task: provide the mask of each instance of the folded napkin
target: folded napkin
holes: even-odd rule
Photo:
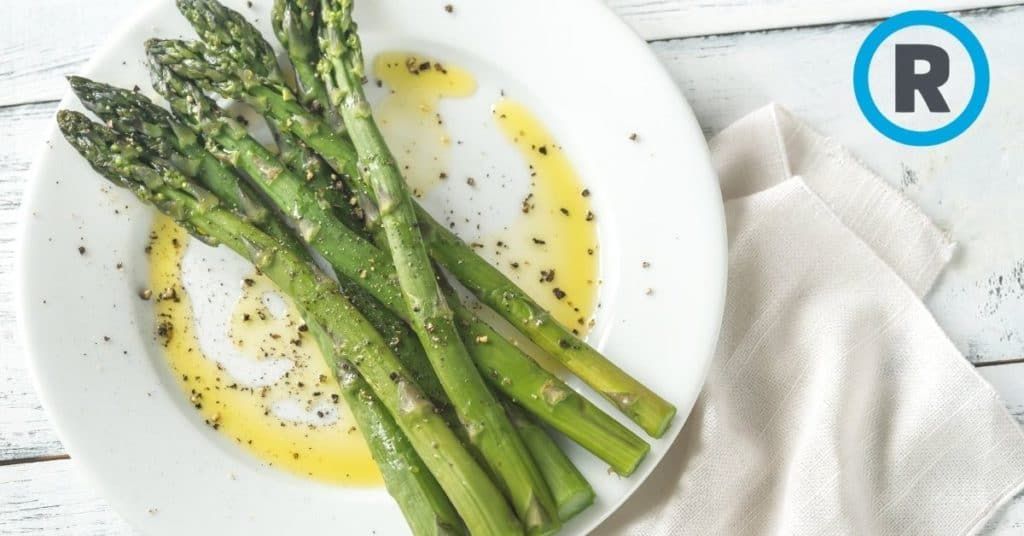
[[[777,106],[769,106],[739,121],[710,142],[726,202],[729,236],[729,286],[722,333],[706,386],[673,449],[644,486],[596,533],[614,535],[762,535],[766,534],[955,535],[972,533],[1024,484],[1024,436],[995,393],[950,342],[921,301],[951,256],[954,244],[913,205],[830,140],[815,133]]]

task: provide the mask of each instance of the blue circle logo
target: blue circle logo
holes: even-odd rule
[[[869,34],[857,54],[853,74],[854,90],[858,104],[867,120],[880,132],[894,141],[913,146],[934,146],[953,139],[968,129],[980,115],[988,96],[990,84],[990,74],[988,61],[982,45],[973,33],[961,22],[945,14],[932,11],[909,11],[885,20]],[[883,114],[874,101],[869,88],[869,71],[872,60],[881,44],[894,33],[910,26],[931,26],[942,30],[952,35],[964,46],[973,64],[974,76],[974,89],[965,109],[951,122],[935,130],[919,131],[905,128],[893,122]]]

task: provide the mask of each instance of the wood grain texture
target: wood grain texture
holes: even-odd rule
[[[141,2],[130,0],[104,0],[100,2],[85,2],[78,0],[47,0],[27,2],[5,2],[0,17],[0,106],[5,106],[59,99],[65,92],[64,76],[74,73],[102,43],[111,31],[122,25]]]
[[[61,454],[63,450],[38,401],[27,372],[24,354],[17,340],[17,328],[14,316],[14,251],[20,216],[21,197],[31,160],[39,148],[45,133],[51,123],[56,103],[0,108],[0,462],[14,459]]]
[[[4,5],[0,28],[0,106],[59,99],[64,93],[63,77],[76,71],[95,51],[110,33],[123,25],[145,3],[131,0],[104,0],[100,2],[83,2],[79,0],[47,0],[31,2],[9,2]],[[721,2],[705,0],[604,0],[642,37],[649,40],[736,32],[878,18],[909,9],[926,7],[941,10],[964,9],[1013,3],[1008,0],[912,0],[901,2],[886,0],[793,0],[782,2],[775,0],[732,0]],[[270,6],[271,0],[255,0],[254,9]]]
[[[124,536],[135,534],[81,478],[75,470],[70,460],[8,466],[0,466],[0,534],[11,536],[22,535],[86,536]]]
[[[614,9],[642,36],[648,40],[742,32],[756,30],[784,28],[886,18],[900,12],[916,9],[946,11],[1005,5],[1013,2],[993,0],[909,0],[894,2],[890,0],[793,0],[784,2],[765,0],[731,0],[727,2],[710,2],[706,0],[608,0],[608,4]]]

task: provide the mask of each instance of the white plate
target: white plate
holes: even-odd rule
[[[569,451],[598,492],[598,502],[566,527],[565,534],[582,534],[594,528],[644,482],[678,434],[701,387],[715,345],[724,301],[726,243],[720,195],[702,134],[682,95],[645,44],[599,2],[587,0],[456,1],[454,14],[445,12],[446,0],[362,0],[357,11],[370,57],[380,49],[407,49],[453,61],[474,73],[483,88],[509,88],[549,126],[592,192],[599,223],[602,278],[598,323],[589,341],[679,407],[679,415],[664,439],[653,441],[651,455],[630,479],[610,475],[605,465],[577,447]],[[347,534],[394,534],[406,531],[399,510],[381,489],[348,488],[312,482],[259,464],[206,427],[184,399],[152,337],[153,306],[136,298],[137,289],[147,286],[146,241],[153,212],[99,178],[53,129],[37,162],[27,196],[18,276],[20,317],[39,392],[69,452],[118,512],[145,534]],[[107,44],[83,72],[86,76],[124,86],[149,86],[140,46],[147,37],[193,35],[169,0],[152,5]],[[268,0],[247,9],[243,0],[226,2],[255,18],[269,38]],[[501,198],[469,200],[452,197],[446,200],[458,208],[500,205]],[[80,109],[71,96],[61,107]]]

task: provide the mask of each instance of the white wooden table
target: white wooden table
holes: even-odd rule
[[[986,0],[857,0],[606,0],[653,47],[684,90],[708,136],[771,100],[779,102],[820,130],[833,136],[917,203],[961,243],[960,253],[928,300],[930,308],[964,354],[1002,394],[1012,413],[1024,423],[1024,126],[1020,95],[1024,90],[1023,36],[1024,4]],[[131,15],[138,2],[131,0],[36,0],[0,4],[0,534],[112,535],[134,533],[78,476],[33,392],[15,327],[12,277],[21,199],[31,162],[66,87],[62,76],[76,72],[111,32]],[[913,7],[957,11],[987,48],[994,81],[988,107],[976,125],[958,140],[932,149],[915,149],[891,143],[869,127],[856,109],[849,75],[857,48],[878,19]],[[1024,498],[1018,498],[982,531],[988,535],[1024,534]],[[271,0],[255,0],[256,8],[266,8]]]

